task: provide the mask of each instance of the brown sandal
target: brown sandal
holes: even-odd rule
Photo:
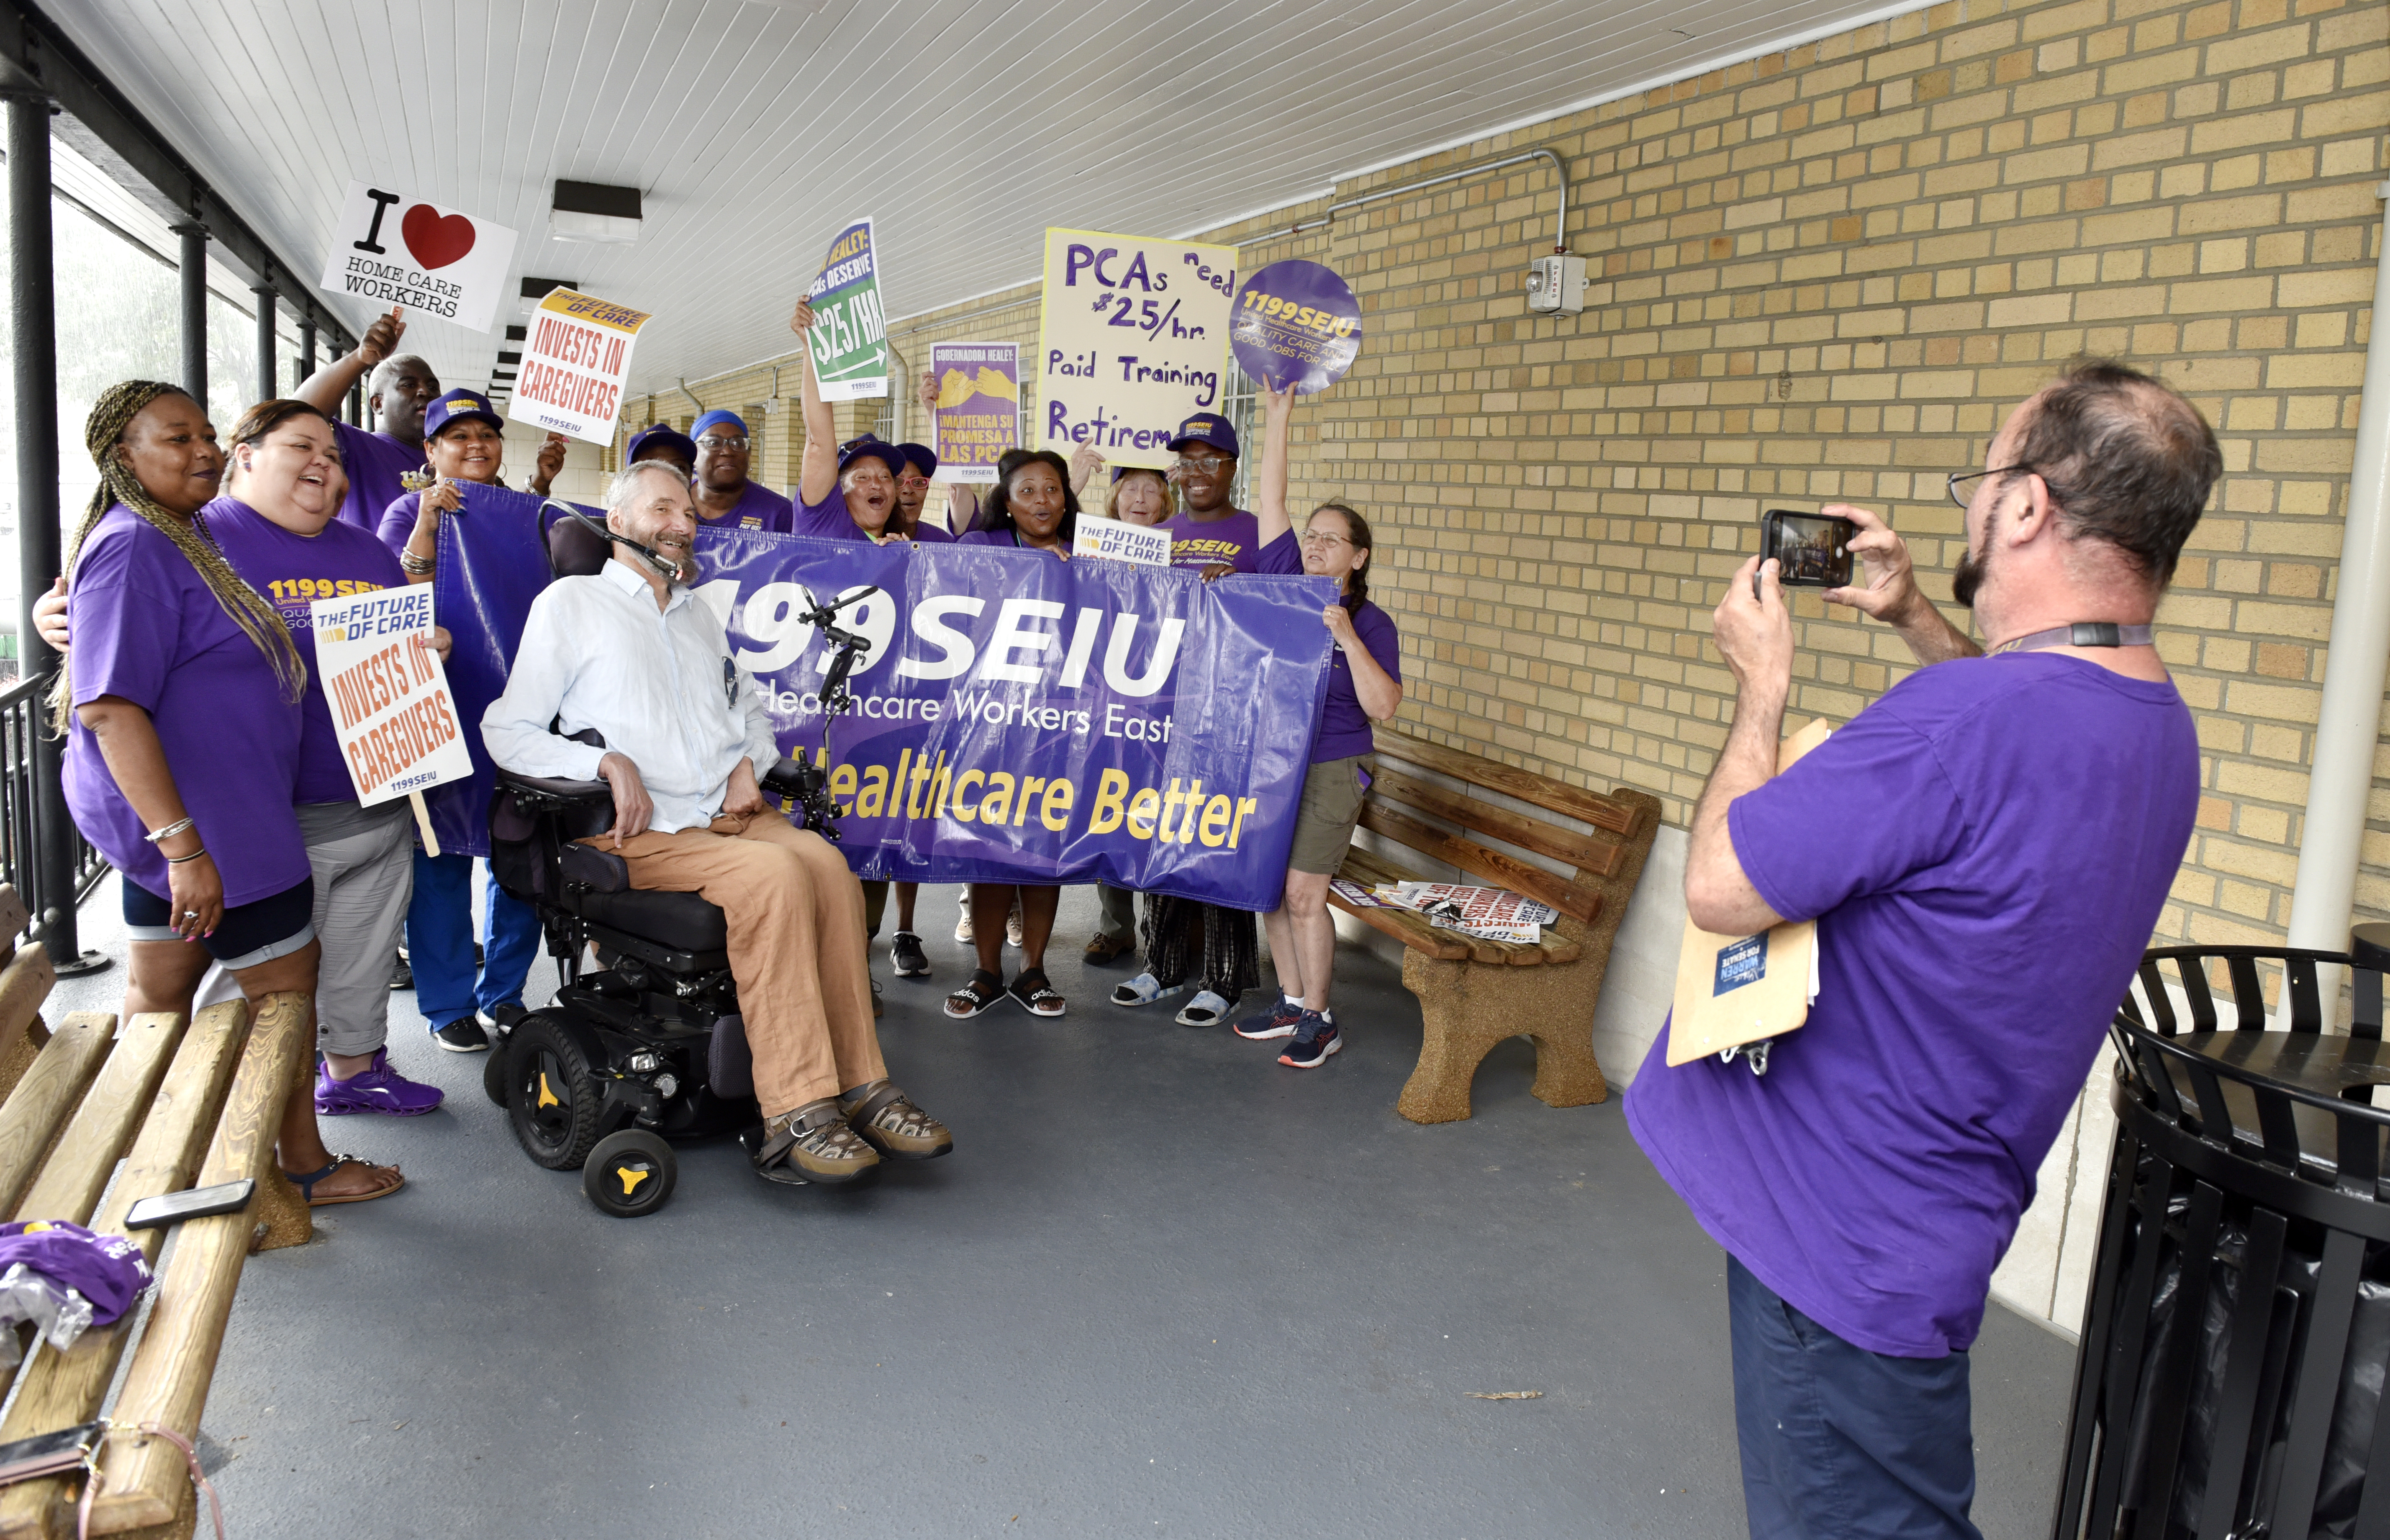
[[[288,1179],[299,1187],[303,1200],[310,1208],[368,1201],[394,1193],[406,1184],[397,1166],[378,1167],[361,1158],[344,1154],[335,1154],[330,1164],[310,1174],[284,1173]],[[315,1185],[337,1173],[342,1166],[352,1164],[389,1173],[397,1180],[366,1192],[315,1196]]]

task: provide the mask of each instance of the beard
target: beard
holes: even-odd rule
[[[1979,562],[1971,552],[1962,555],[1953,573],[1953,597],[1960,607],[1972,610],[1976,597],[1988,573],[1987,564]]]

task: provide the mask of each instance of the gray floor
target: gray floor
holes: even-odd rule
[[[404,1164],[411,1186],[389,1200],[321,1212],[316,1243],[251,1262],[204,1419],[233,1533],[243,1537],[752,1535],[1729,1536],[1741,1532],[1719,1253],[1633,1146],[1618,1104],[1555,1111],[1528,1097],[1532,1051],[1514,1039],[1480,1071],[1471,1122],[1422,1129],[1391,1110],[1419,1046],[1418,1007],[1387,965],[1349,949],[1339,963],[1349,1047],[1319,1072],[1283,1070],[1265,1046],[1103,1003],[1128,968],[1082,969],[1093,890],[1070,890],[1049,969],[1072,1007],[1058,1023],[1007,1007],[970,1024],[944,1020],[937,1001],[964,973],[949,888],[921,895],[933,981],[889,981],[883,1043],[895,1075],[957,1134],[956,1155],[847,1194],[784,1190],[757,1181],[727,1141],[684,1149],[679,1193],[657,1217],[614,1221],[522,1156],[480,1087],[481,1059],[434,1051],[407,995],[393,997],[394,1058],[451,1098],[429,1118],[332,1123],[333,1146]],[[1982,1529],[1993,1540],[2045,1535],[2074,1350],[2061,1339],[1995,1306],[1975,1355]],[[61,985],[68,1007],[114,1005],[121,969]],[[115,945],[113,886],[86,905],[86,945]],[[1541,1399],[1491,1403],[1467,1392],[1530,1390]]]

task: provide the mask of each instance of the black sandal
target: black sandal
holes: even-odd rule
[[[1050,982],[1042,969],[1027,969],[1017,975],[1008,992],[1034,1015],[1044,1018],[1058,1018],[1064,1014],[1065,998],[1051,987]]]
[[[981,1014],[1005,996],[1006,991],[1000,976],[983,969],[975,969],[965,985],[949,994],[944,1005],[944,1012],[949,1019],[967,1020]]]

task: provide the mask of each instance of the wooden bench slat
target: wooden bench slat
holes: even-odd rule
[[[1399,771],[1381,769],[1373,778],[1372,792],[1503,841],[1571,865],[1600,877],[1613,876],[1625,855],[1621,847],[1612,841],[1576,833],[1461,794]]]
[[[13,884],[0,884],[0,946],[13,945],[15,938],[25,931],[31,923],[32,916],[28,905]]]
[[[1620,835],[1633,834],[1638,812],[1632,805],[1607,798],[1558,780],[1382,728],[1374,732],[1375,751],[1572,816]]]
[[[1567,880],[1471,841],[1450,835],[1391,807],[1365,802],[1359,819],[1361,826],[1471,875],[1540,901],[1580,921],[1590,922],[1600,909],[1600,893],[1584,883]]]
[[[1331,893],[1327,902],[1371,927],[1394,937],[1406,946],[1420,950],[1433,956],[1453,960],[1469,960],[1473,955],[1461,938],[1452,933],[1435,930],[1416,914],[1394,908],[1355,905]]]
[[[1468,935],[1435,926],[1415,911],[1398,907],[1366,908],[1333,898],[1331,903],[1414,948],[1440,957],[1466,958],[1483,963],[1514,966],[1537,966],[1548,962],[1572,960],[1577,953],[1573,943],[1562,956],[1554,956],[1549,944],[1522,943]],[[1370,887],[1420,879],[1389,860],[1354,847],[1339,874]]]
[[[247,1032],[246,1002],[236,1000],[204,1009],[187,1030],[146,1116],[118,1181],[89,1226],[100,1234],[131,1234],[148,1259],[154,1263],[166,1232],[154,1228],[126,1233],[122,1218],[135,1200],[188,1188],[221,1112]],[[40,1348],[26,1369],[0,1432],[0,1444],[78,1424],[96,1416],[129,1339],[133,1317],[86,1331],[64,1353]],[[55,1531],[80,1484],[62,1479],[18,1483],[0,1492],[0,1540],[35,1540]]]
[[[137,1432],[137,1424],[151,1420],[194,1440],[261,1201],[254,1199],[247,1211],[184,1222],[115,1409],[93,1522],[94,1533],[109,1534],[170,1521],[190,1482],[182,1451],[164,1439]],[[302,993],[281,993],[263,999],[197,1185],[207,1186],[245,1177],[279,1178],[272,1167],[276,1135],[288,1097],[302,1094],[298,1069],[314,1047],[309,997]]]
[[[85,1224],[118,1162],[134,1139],[184,1033],[186,1020],[180,1013],[145,1013],[131,1019],[35,1180],[11,1216],[17,1220],[62,1219]]]
[[[55,983],[56,974],[44,944],[35,942],[19,950],[0,972],[0,1097],[6,1097],[31,1064],[33,1052],[47,1042],[47,1033],[39,1028],[41,1007]],[[0,887],[0,896],[8,891]]]
[[[70,1015],[36,1057],[17,1087],[0,1106],[0,1213],[14,1213],[45,1159],[58,1133],[74,1111],[109,1054],[117,1019],[112,1012],[77,1012]]]

